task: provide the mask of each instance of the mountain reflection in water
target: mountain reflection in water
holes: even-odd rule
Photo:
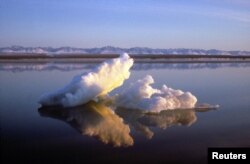
[[[29,63],[23,62],[16,63],[6,62],[4,63],[0,63],[0,71],[22,72],[25,71],[50,71],[54,70],[63,71],[70,71],[88,69],[94,69],[97,63],[72,63],[65,63],[61,62],[57,63],[49,62],[51,63]],[[198,63],[166,63],[142,62],[140,63],[135,63],[132,68],[132,70],[138,71],[142,70],[163,69],[175,70],[175,69],[179,70],[183,70],[206,69],[214,69],[230,67],[237,68],[241,67],[244,68],[250,67],[250,63],[248,62],[236,62],[222,63],[218,62]]]
[[[66,122],[79,131],[83,135],[94,137],[106,144],[112,145],[116,147],[121,147],[131,146],[135,143],[130,133],[130,128],[134,128],[136,132],[137,131],[144,135],[149,139],[153,138],[154,132],[149,128],[155,127],[165,129],[171,126],[176,125],[189,126],[193,124],[197,120],[196,113],[196,109],[186,109],[166,110],[159,113],[146,113],[140,110],[129,109],[123,108],[118,108],[114,110],[103,103],[99,103],[92,101],[88,103],[81,106],[69,108],[63,108],[58,106],[46,107],[42,107],[38,109],[41,116],[55,118]]]

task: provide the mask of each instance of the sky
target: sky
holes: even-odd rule
[[[112,46],[124,48],[137,47],[164,48],[184,48],[232,50],[250,50],[250,0],[139,0],[54,0],[0,0],[0,47],[10,46],[15,45],[35,47],[40,46],[45,47],[49,46],[54,47],[68,46],[86,48]]]

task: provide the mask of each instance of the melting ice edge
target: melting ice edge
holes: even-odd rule
[[[153,76],[148,75],[143,78],[136,81],[123,91],[121,93],[114,96],[109,96],[108,93],[123,85],[124,81],[129,78],[131,73],[130,70],[134,62],[126,52],[118,58],[107,60],[95,68],[90,71],[74,77],[71,82],[62,88],[50,93],[46,93],[40,97],[39,102],[42,106],[54,106],[73,107],[85,104],[92,100],[97,102],[100,101],[111,102],[113,106],[134,109],[138,109],[150,112],[160,112],[163,110],[203,108],[217,108],[220,106],[207,104],[197,105],[197,98],[192,93],[183,91],[178,89],[173,89],[164,84],[160,89],[154,88],[151,86],[154,82]]]

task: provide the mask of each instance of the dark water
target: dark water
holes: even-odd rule
[[[207,147],[250,147],[250,63],[229,63],[225,64],[215,63],[191,64],[158,64],[138,63],[133,67],[131,76],[122,87],[110,94],[118,93],[132,82],[149,74],[153,76],[155,80],[154,87],[159,87],[164,84],[175,89],[179,89],[192,92],[198,99],[199,103],[219,104],[220,108],[216,110],[201,111],[193,110],[186,110],[166,111],[159,114],[146,114],[139,111],[122,109],[113,110],[103,104],[91,102],[82,106],[70,109],[50,108],[40,108],[37,101],[42,94],[60,88],[70,81],[74,75],[89,71],[96,64],[51,64],[43,65],[28,63],[10,64],[0,63],[0,95],[1,147],[1,163],[92,163],[104,161],[122,163],[142,162],[147,163],[178,163],[182,162],[189,163],[206,163]]]

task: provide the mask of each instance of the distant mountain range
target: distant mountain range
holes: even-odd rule
[[[157,49],[144,47],[122,48],[109,46],[98,48],[85,48],[63,47],[56,48],[48,47],[28,47],[16,46],[12,46],[10,47],[4,47],[0,48],[0,54],[10,54],[8,55],[15,54],[46,54],[50,55],[71,54],[119,54],[125,52],[129,53],[130,54],[163,54],[182,55],[186,55],[190,54],[195,55],[230,55],[241,56],[250,55],[250,51],[227,51],[212,49],[208,50],[200,49],[189,49],[183,48],[171,49],[173,48],[167,49]]]

